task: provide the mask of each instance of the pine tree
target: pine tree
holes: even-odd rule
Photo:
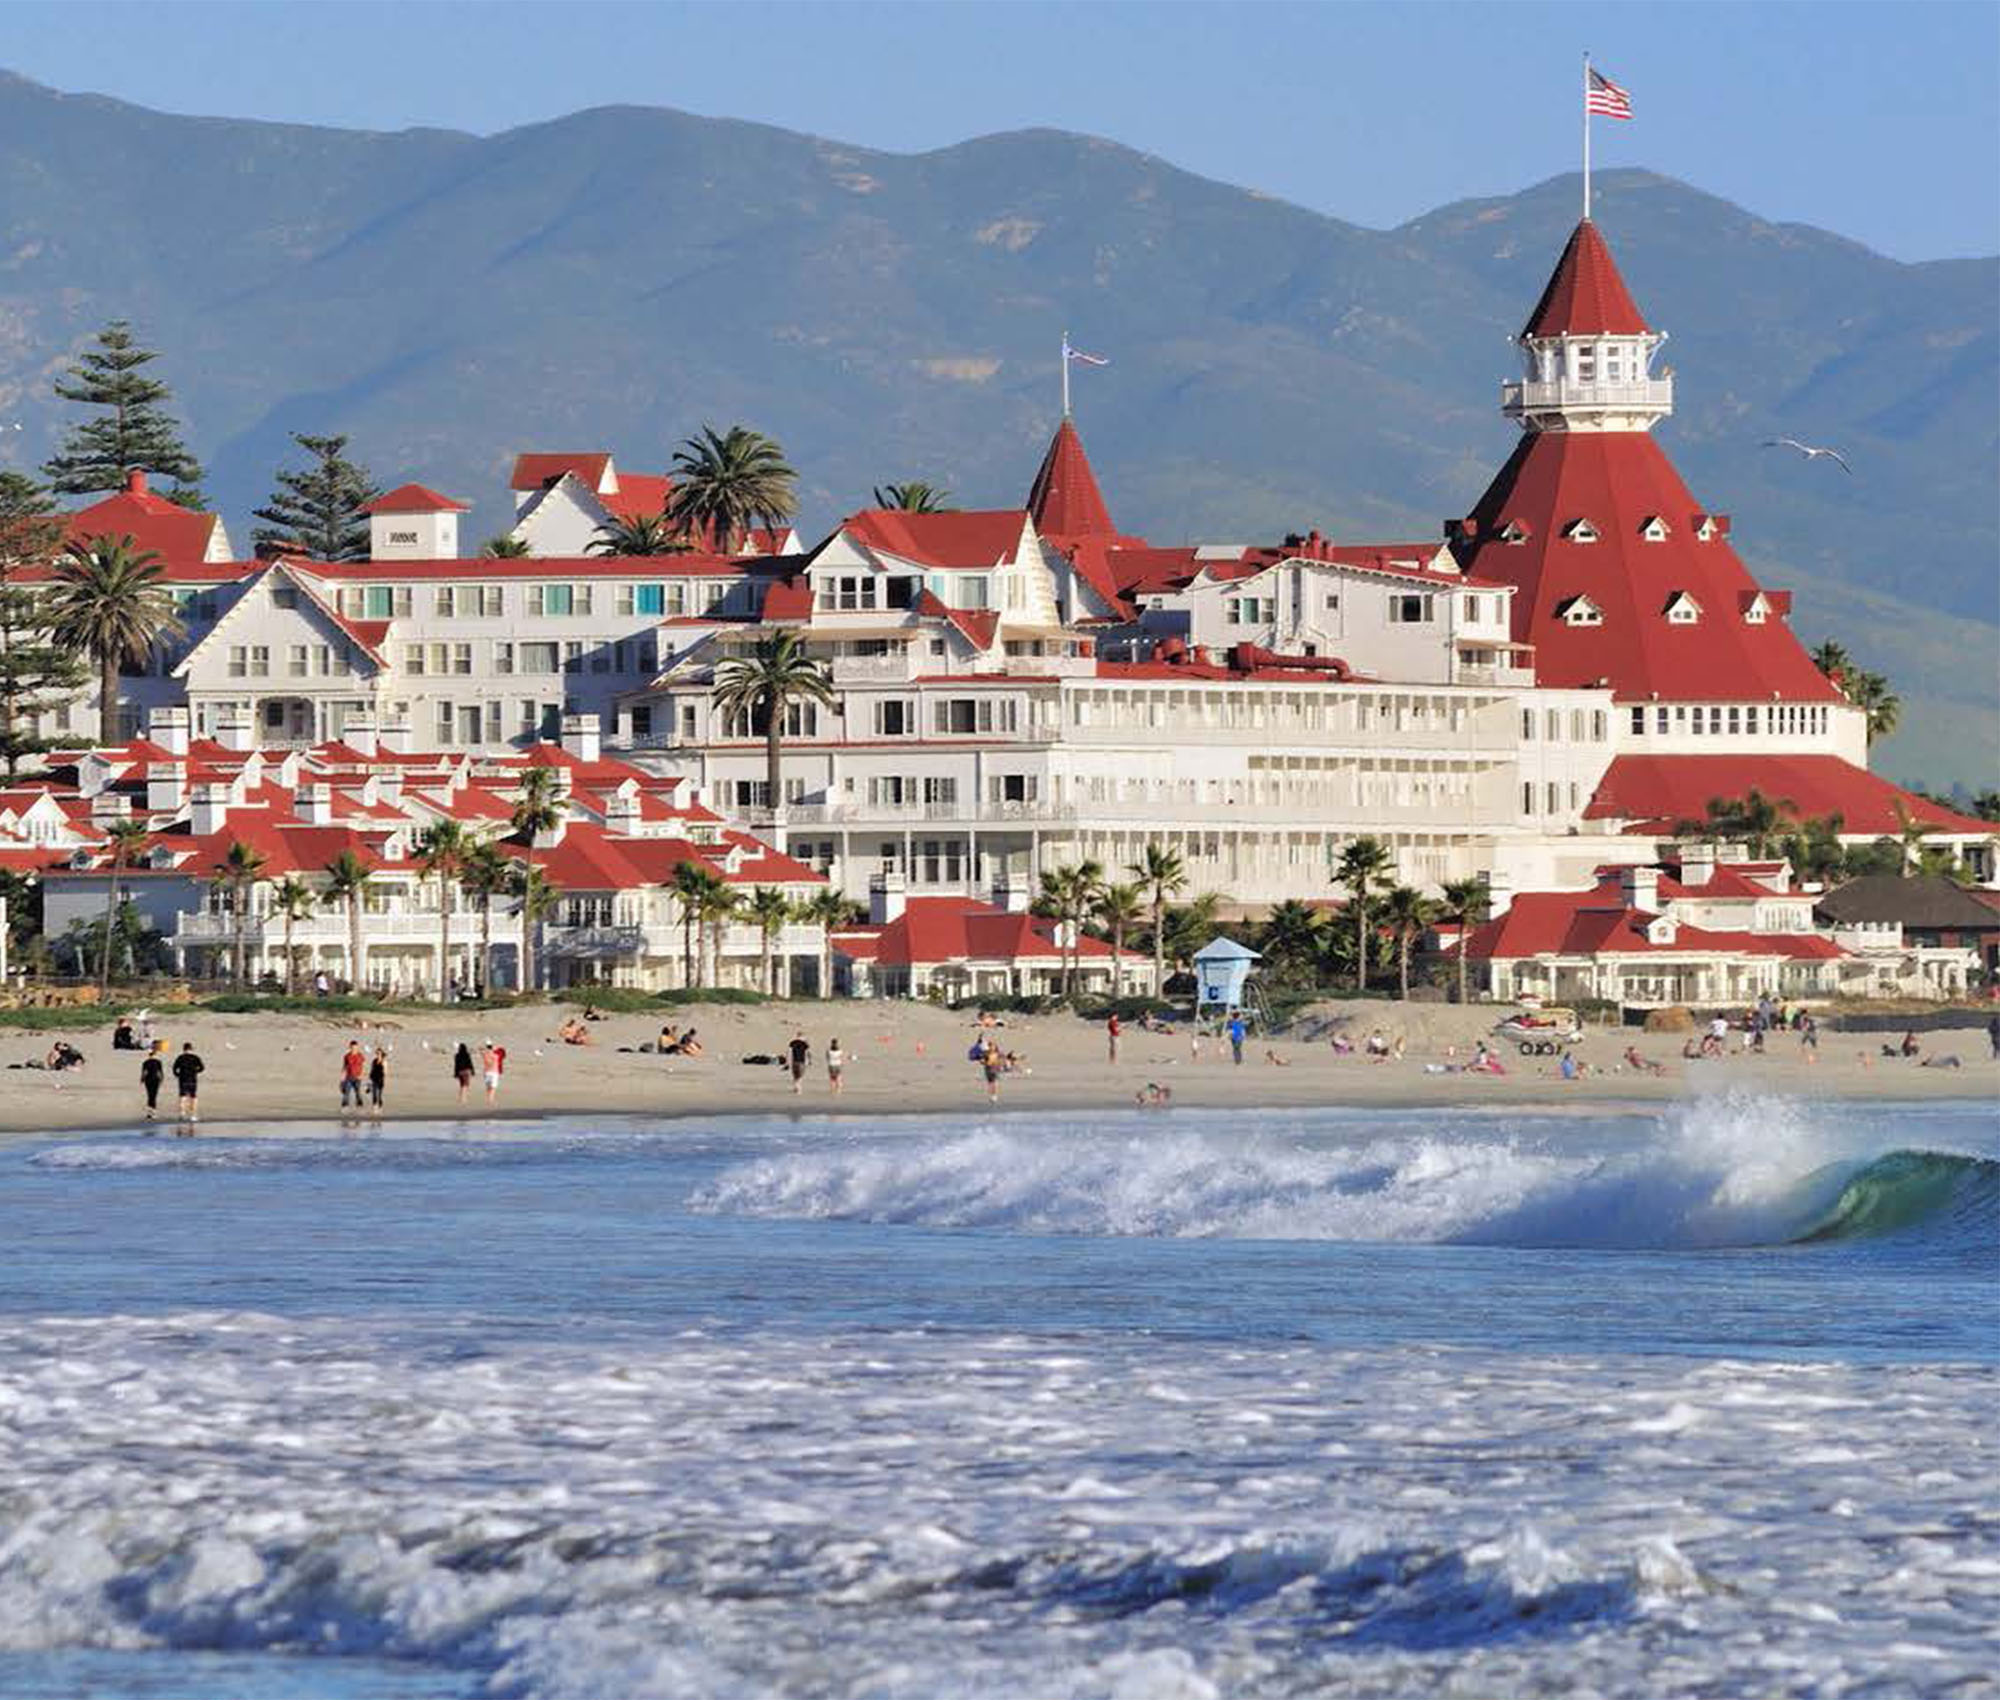
[[[204,471],[182,441],[178,422],[161,409],[172,398],[169,387],[141,370],[158,355],[135,344],[128,321],[116,320],[99,333],[95,342],[54,386],[58,397],[109,411],[73,426],[63,444],[43,469],[56,492],[67,494],[110,492],[122,489],[128,470],[140,469],[175,482],[166,495],[180,505],[199,510],[205,504],[198,485]]]
[[[293,440],[316,460],[306,472],[282,470],[276,474],[276,488],[267,506],[254,510],[254,517],[269,523],[253,532],[253,544],[260,554],[278,553],[331,562],[367,560],[370,552],[369,527],[360,509],[378,494],[365,468],[343,457],[348,437],[294,433]]]
[[[73,700],[88,678],[79,656],[48,641],[50,586],[20,581],[25,570],[49,567],[62,553],[64,520],[52,507],[46,489],[15,472],[0,472],[0,760],[10,781],[16,776],[22,759],[58,745],[38,733],[39,717]]]

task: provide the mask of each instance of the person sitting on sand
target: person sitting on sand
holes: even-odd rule
[[[86,1060],[82,1052],[66,1041],[58,1040],[53,1044],[44,1061],[44,1066],[47,1070],[61,1072],[82,1066]]]
[[[1567,1081],[1575,1081],[1584,1071],[1572,1051],[1565,1050],[1562,1054],[1559,1065],[1560,1077]]]
[[[1627,1045],[1623,1059],[1626,1066],[1636,1072],[1658,1075],[1665,1073],[1664,1066],[1641,1055],[1633,1045]]]
[[[593,1042],[582,1021],[573,1016],[563,1023],[558,1031],[558,1037],[563,1043],[575,1046],[587,1046]]]
[[[1496,1075],[1502,1074],[1506,1072],[1498,1057],[1488,1049],[1482,1040],[1478,1045],[1473,1059],[1466,1067],[1466,1072]]]
[[[140,1050],[140,1042],[129,1017],[121,1017],[117,1021],[112,1038],[112,1048],[116,1050]]]
[[[583,1013],[583,1020],[590,1022],[598,1022],[606,1019],[596,1008],[594,1004],[586,1003]]]
[[[661,1028],[656,1044],[658,1054],[667,1055],[677,1054],[679,1047],[679,1038],[676,1028],[670,1023],[664,1023]]]
[[[695,1029],[691,1027],[682,1035],[675,1053],[685,1058],[698,1058],[703,1055],[703,1047]]]
[[[1922,1068],[1958,1069],[1962,1066],[1960,1057],[1955,1054],[1935,1054],[1922,1059],[1918,1066]]]
[[[1905,1058],[1916,1057],[1920,1051],[1920,1047],[1913,1030],[1907,1030],[1899,1046],[1899,1054]]]
[[[1271,1066],[1286,1067],[1290,1066],[1288,1060],[1279,1055],[1274,1049],[1267,1048],[1265,1052],[1265,1059]]]
[[[1374,1029],[1368,1035],[1365,1048],[1368,1056],[1379,1059],[1387,1057],[1390,1049],[1387,1039],[1379,1029]]]
[[[1331,1050],[1337,1055],[1345,1056],[1353,1054],[1354,1046],[1351,1040],[1343,1033],[1336,1033],[1330,1041]]]

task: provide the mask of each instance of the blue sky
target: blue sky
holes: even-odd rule
[[[1039,0],[927,0],[923,3],[489,3],[485,0],[148,0],[144,3],[0,2],[0,65],[63,89],[104,93],[166,110],[378,128],[426,124],[490,132],[603,103],[661,105],[768,122],[887,149],[923,150],[989,132],[1043,124],[1108,136],[1199,171],[1371,226],[1392,225],[1454,198],[1510,192],[1577,165],[1582,51],[1633,92],[1636,121],[1598,124],[1597,162],[1660,169],[1773,218],[1817,223],[1905,260],[2000,252],[2000,7],[1987,0],[1815,0],[1811,3],[1319,3],[1042,4]]]

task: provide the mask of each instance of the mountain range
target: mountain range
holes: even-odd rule
[[[806,533],[865,503],[872,484],[924,478],[971,506],[1020,502],[1055,419],[1062,333],[1113,362],[1076,375],[1077,418],[1120,526],[1162,540],[1250,541],[1315,526],[1342,540],[1438,538],[1443,519],[1468,510],[1511,446],[1497,387],[1518,365],[1511,345],[1578,214],[1573,175],[1375,231],[1198,176],[1111,142],[1050,130],[993,135],[920,155],[889,154],[767,126],[652,109],[602,108],[488,137],[424,129],[385,134],[166,114],[0,74],[0,465],[38,465],[70,415],[50,382],[103,322],[129,317],[147,343],[240,544],[295,431],[343,431],[383,486],[413,477],[473,503],[471,538],[506,524],[505,470],[518,449],[611,449],[632,470],[661,470],[673,445],[703,422],[746,422],[779,438],[800,472]],[[1830,232],[1772,222],[1685,184],[1640,170],[1599,174],[1595,215],[1677,373],[1678,409],[1661,438],[1704,505],[1733,515],[1736,544],[1766,583],[1795,589],[1801,637],[1835,636],[1901,690],[1905,727],[1877,755],[1900,778],[1989,785],[1999,767],[2000,259],[1900,264]],[[1760,446],[1779,435],[1838,446],[1855,471]]]

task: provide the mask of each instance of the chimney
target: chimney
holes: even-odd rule
[[[177,815],[185,805],[187,798],[185,762],[180,760],[152,762],[147,771],[146,807],[151,812]]]
[[[1659,913],[1659,898],[1658,887],[1659,871],[1656,867],[1633,865],[1625,868],[1621,874],[1621,887],[1627,907],[1653,914]]]
[[[641,808],[636,783],[627,780],[607,801],[605,815],[606,830],[613,835],[628,837],[640,836]]]
[[[249,713],[239,708],[232,708],[224,711],[216,726],[216,741],[229,751],[246,752],[253,748],[253,725]]]
[[[1683,884],[1693,887],[1706,885],[1713,876],[1717,858],[1715,846],[1710,843],[1687,844],[1682,848],[1680,879]]]
[[[377,724],[374,715],[367,713],[349,715],[343,724],[342,739],[349,747],[366,756],[375,756],[378,752]]]
[[[1514,883],[1512,874],[1494,868],[1486,874],[1489,916],[1496,918],[1506,914],[1510,909],[1514,894]]]
[[[124,492],[130,495],[144,495],[147,491],[147,478],[144,469],[136,467],[126,469],[124,479]]]
[[[220,832],[225,826],[230,804],[229,787],[220,783],[206,782],[193,787],[190,811],[190,833],[197,837],[205,837]]]
[[[992,905],[1008,913],[1026,913],[1030,907],[1030,891],[1026,876],[1003,868],[994,873],[991,889]]]
[[[151,711],[147,723],[147,737],[173,758],[184,759],[188,753],[190,730],[189,710],[185,707],[161,707]]]
[[[886,925],[902,917],[905,906],[905,879],[900,871],[886,868],[870,877],[869,886],[869,918],[872,925]]]
[[[408,754],[412,751],[413,741],[410,723],[406,720],[391,719],[383,721],[373,742],[377,753]]]
[[[300,823],[311,826],[326,826],[332,824],[332,795],[330,785],[324,782],[315,782],[300,789],[296,795],[295,811]]]
[[[561,721],[561,744],[565,752],[577,761],[593,763],[601,759],[601,733],[599,716],[586,713],[569,713],[563,715]]]

